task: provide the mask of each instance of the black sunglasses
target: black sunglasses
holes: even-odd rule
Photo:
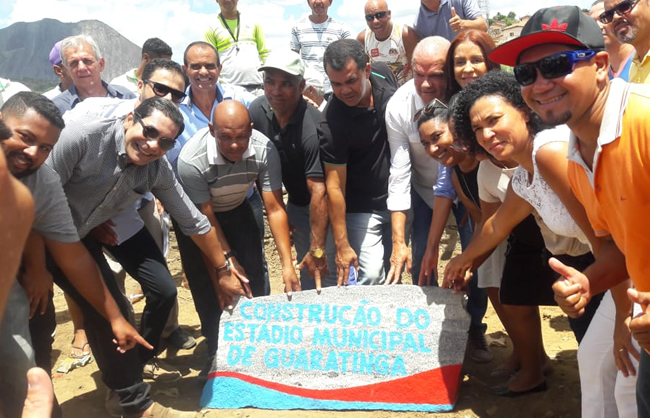
[[[163,97],[171,93],[173,103],[180,103],[187,95],[183,92],[175,89],[160,83],[145,79],[143,79],[143,82],[152,86],[152,89],[155,95],[159,97]]]
[[[623,0],[611,9],[605,11],[599,15],[599,20],[604,24],[608,24],[612,22],[615,13],[621,16],[626,15],[632,11],[638,2],[640,0]]]
[[[423,108],[416,113],[413,118],[413,122],[417,122],[421,115],[432,116],[437,109],[448,109],[448,106],[438,99],[436,98],[430,102]]]
[[[554,79],[572,73],[577,62],[589,60],[597,53],[593,50],[581,50],[579,51],[567,51],[551,55],[533,63],[517,64],[514,68],[514,75],[518,83],[522,86],[527,86],[533,84],[537,77],[537,68],[544,79]]]
[[[388,11],[383,11],[372,14],[369,14],[365,15],[365,20],[366,18],[367,22],[372,22],[375,18],[378,20],[382,19],[387,16]]]
[[[176,140],[171,138],[165,137],[160,137],[160,133],[155,127],[144,124],[140,115],[134,113],[134,118],[142,127],[143,136],[149,140],[155,140],[162,151],[167,151],[173,148],[175,144]]]

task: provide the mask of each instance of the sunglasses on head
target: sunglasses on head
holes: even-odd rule
[[[162,151],[167,151],[173,148],[175,144],[176,140],[168,137],[160,137],[160,132],[154,126],[145,125],[140,115],[134,113],[134,118],[142,127],[143,136],[148,140],[155,140]]]
[[[626,15],[632,11],[638,2],[640,0],[623,0],[612,8],[605,11],[599,15],[599,20],[604,24],[608,24],[612,22],[615,13],[621,16]]]
[[[589,60],[597,53],[593,50],[581,50],[579,51],[567,51],[551,55],[536,62],[531,63],[517,64],[514,68],[514,75],[518,83],[522,86],[527,86],[533,84],[537,77],[537,69],[545,79],[554,79],[572,73],[577,62]]]
[[[176,103],[180,103],[187,95],[183,92],[167,86],[161,83],[156,82],[149,80],[143,79],[143,82],[152,86],[152,89],[155,95],[159,97],[163,97],[169,94],[172,96],[172,101]]]
[[[436,98],[430,102],[423,108],[414,115],[413,122],[417,122],[421,115],[432,116],[437,109],[448,109],[448,106],[438,99]]]
[[[386,16],[388,12],[386,11],[382,11],[373,14],[369,14],[365,15],[365,20],[366,18],[367,22],[372,22],[375,18],[378,20],[382,19]]]

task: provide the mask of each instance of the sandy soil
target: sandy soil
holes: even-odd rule
[[[357,417],[414,417],[435,416],[460,418],[477,417],[580,417],[580,393],[576,357],[577,344],[569,328],[566,318],[558,308],[541,308],[545,347],[552,360],[554,372],[548,379],[549,391],[513,399],[496,397],[490,393],[490,388],[505,383],[490,377],[490,372],[505,360],[511,349],[511,344],[491,305],[485,318],[488,328],[487,332],[494,358],[491,363],[480,365],[469,360],[465,362],[463,381],[455,410],[445,414],[401,413],[382,411],[365,412],[297,411],[274,411],[251,409],[206,411],[207,417],[330,417],[334,415],[348,418]],[[205,344],[199,332],[199,321],[194,308],[190,291],[181,286],[180,261],[174,242],[167,262],[177,283],[180,308],[179,320],[184,330],[194,336],[200,342],[194,350],[174,352],[168,350],[161,356],[180,369],[184,376],[180,381],[171,384],[153,383],[151,392],[155,400],[164,405],[187,411],[198,409],[203,383],[198,374],[207,357]],[[66,417],[109,417],[104,408],[105,385],[101,382],[100,372],[94,362],[84,367],[53,379],[56,394]],[[57,288],[55,292],[57,327],[53,352],[54,369],[68,356],[72,337],[72,326],[62,292]],[[280,293],[282,289],[279,261],[271,236],[265,239],[273,293]],[[446,234],[443,243],[444,247],[443,260],[449,259],[452,253],[458,250],[453,235]],[[138,287],[130,277],[127,281],[127,294]],[[135,303],[136,313],[142,310],[144,302]],[[410,275],[403,280],[410,284]]]

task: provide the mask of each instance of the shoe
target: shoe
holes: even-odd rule
[[[191,336],[184,333],[180,328],[176,328],[165,340],[168,344],[178,349],[182,349],[187,350],[192,348],[196,346],[197,344],[196,340]]]
[[[154,358],[145,365],[143,371],[143,379],[154,380],[158,382],[168,383],[178,381],[182,376],[179,370],[173,366],[158,359]]]
[[[109,415],[113,417],[122,417],[123,413],[121,406],[119,405],[120,399],[116,391],[108,389],[107,388],[105,398],[105,408]]]
[[[493,358],[493,354],[489,350],[488,345],[483,332],[481,331],[470,331],[468,341],[468,350],[470,359],[478,363],[486,363],[490,362]]]
[[[542,392],[548,389],[545,379],[543,382],[538,385],[526,390],[522,391],[513,391],[506,386],[502,386],[496,387],[492,389],[492,393],[498,396],[507,397],[512,398],[534,393]]]
[[[150,413],[145,415],[140,416],[143,418],[190,418],[201,417],[204,415],[197,412],[185,411],[181,411],[166,407],[163,406],[156,402],[153,402],[153,407]]]

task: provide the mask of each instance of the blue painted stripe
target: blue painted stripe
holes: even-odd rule
[[[292,409],[311,410],[377,410],[400,411],[433,412],[450,412],[454,406],[450,404],[440,405],[426,404],[381,403],[365,402],[352,402],[306,398],[255,385],[230,377],[215,377],[206,383],[200,402],[201,408],[232,409],[251,407],[274,410],[288,410]]]

